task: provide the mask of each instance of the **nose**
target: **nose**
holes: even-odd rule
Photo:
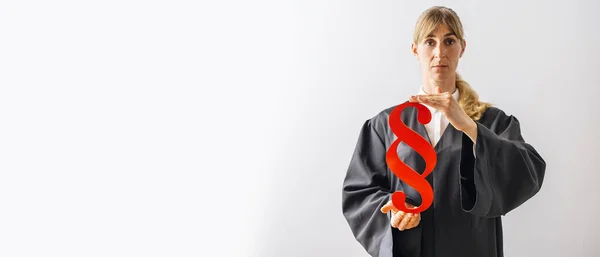
[[[444,46],[442,45],[444,44],[438,44],[434,49],[434,57],[441,58],[446,57],[446,51]]]

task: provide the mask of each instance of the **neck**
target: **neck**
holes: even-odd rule
[[[438,85],[443,93],[444,92],[454,93],[456,89],[456,78],[455,76],[451,76],[446,79],[442,80],[433,80],[429,78],[423,78],[423,89],[427,94],[431,94],[436,91],[435,90],[435,89]]]

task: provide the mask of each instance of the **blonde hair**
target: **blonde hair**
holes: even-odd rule
[[[414,43],[417,44],[431,33],[437,29],[437,27],[443,24],[449,28],[461,42],[464,40],[464,33],[462,24],[459,17],[452,9],[441,6],[435,6],[428,9],[420,15],[416,24],[413,37]],[[456,86],[460,93],[459,103],[468,115],[470,117],[474,120],[479,120],[486,109],[492,106],[490,103],[479,101],[479,96],[471,86],[457,73],[456,76]]]

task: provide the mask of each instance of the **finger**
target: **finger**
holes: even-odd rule
[[[411,220],[407,226],[406,230],[407,229],[410,229],[415,227],[419,224],[420,220],[420,214],[418,214],[414,216]]]
[[[452,95],[448,92],[441,92],[441,90],[436,90],[436,91],[430,94],[420,94],[416,96],[425,97],[433,97],[450,98],[451,96]]]
[[[443,102],[449,98],[445,95],[419,95],[415,98],[419,101],[428,101]]]
[[[435,99],[440,98],[440,100],[443,99],[444,95],[432,94],[428,94],[430,95],[413,95],[409,97],[409,102],[420,102],[427,101],[430,99]]]
[[[397,228],[401,220],[401,216],[400,218],[399,213],[392,213],[392,215],[390,221],[390,225],[395,228]]]
[[[410,229],[414,227],[414,224],[417,219],[415,215],[413,213],[413,215],[407,223],[404,228],[404,230],[406,230]]]
[[[410,221],[414,215],[413,213],[409,213],[407,214],[406,214],[398,226],[398,230],[399,228],[402,232],[406,227],[406,226]]]
[[[417,207],[407,202],[405,202],[405,207],[409,208],[410,209],[416,209]]]
[[[414,213],[410,213],[406,215],[405,216],[402,222],[400,222],[399,227],[401,230],[405,230],[409,229],[409,225],[412,223],[415,218],[415,214]]]
[[[399,224],[400,224],[406,214],[402,211],[400,211],[393,214],[391,221],[391,226],[395,228],[398,228]]]
[[[419,96],[417,98],[419,102],[426,104],[438,110],[442,110],[447,106],[448,102],[443,97],[429,96]]]
[[[424,104],[425,104],[437,110],[439,110],[443,108],[443,107],[438,101],[431,99],[419,98],[418,102]]]
[[[399,210],[393,205],[392,201],[389,201],[379,210],[384,213],[389,213],[387,212],[391,211],[397,212]]]
[[[421,214],[419,213],[420,214],[416,214],[412,221],[411,228],[417,227],[421,220]]]
[[[420,214],[415,218],[415,222],[413,226],[414,227],[418,226],[421,220],[421,216]]]

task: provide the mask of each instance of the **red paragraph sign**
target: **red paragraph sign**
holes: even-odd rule
[[[397,191],[392,194],[392,203],[398,209],[407,213],[421,213],[431,206],[434,198],[433,190],[431,186],[425,178],[432,172],[437,162],[437,157],[434,149],[427,140],[404,124],[401,119],[401,114],[404,109],[409,106],[417,108],[418,112],[418,122],[425,125],[431,121],[432,116],[427,107],[421,104],[407,101],[393,109],[389,118],[389,124],[392,132],[398,137],[390,146],[386,154],[386,161],[391,171],[401,180],[416,190],[421,196],[422,201],[421,205],[414,209],[409,209],[405,206],[406,194],[401,191]],[[401,141],[415,150],[420,155],[424,158],[426,165],[425,170],[421,175],[398,158],[397,148]]]

